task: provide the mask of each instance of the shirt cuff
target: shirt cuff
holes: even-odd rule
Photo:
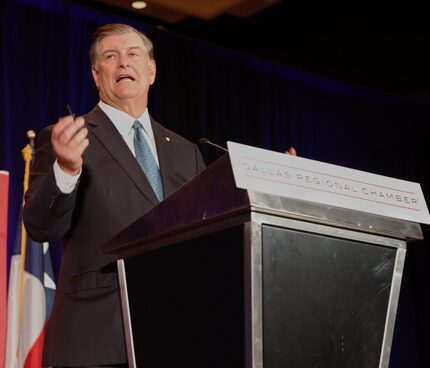
[[[55,160],[53,168],[57,186],[63,194],[70,194],[76,187],[78,182],[81,175],[82,170],[80,170],[78,174],[74,175],[70,175],[64,172],[60,167],[57,161],[58,160]]]

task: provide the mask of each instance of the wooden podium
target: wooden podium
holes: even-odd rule
[[[238,188],[233,177],[229,156],[225,155],[147,214],[107,243],[103,251],[117,254],[120,286],[129,366],[143,368],[186,367],[307,368],[314,367],[331,368],[344,367],[359,368],[388,367],[407,242],[422,237],[420,225],[416,223]]]

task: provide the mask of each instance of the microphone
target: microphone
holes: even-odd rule
[[[207,144],[222,150],[226,152],[228,152],[229,151],[225,148],[210,141],[208,138],[203,137],[198,140],[199,144]]]

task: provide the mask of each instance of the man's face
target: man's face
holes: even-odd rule
[[[92,68],[92,73],[96,84],[99,90],[100,98],[105,102],[115,107],[120,107],[126,104],[146,104],[149,86],[153,84],[155,79],[156,69],[154,60],[150,60],[141,37],[134,32],[124,34],[107,36],[100,41],[99,48],[98,58],[95,64]]]

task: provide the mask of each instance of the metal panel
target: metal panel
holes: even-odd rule
[[[391,288],[390,297],[387,314],[386,325],[385,324],[384,334],[380,364],[380,368],[388,368],[390,358],[392,341],[393,339],[396,316],[401,285],[403,271],[406,253],[406,249],[398,249],[396,257],[395,266]]]
[[[380,356],[379,368],[388,368],[396,314],[400,290],[403,269],[406,251],[406,242],[402,240],[389,238],[376,235],[318,224],[274,216],[258,213],[253,213],[251,217],[252,221],[246,228],[249,233],[245,239],[249,239],[247,242],[251,241],[250,249],[255,250],[251,259],[253,269],[252,274],[252,296],[253,330],[252,339],[253,349],[258,353],[253,356],[255,360],[253,367],[263,367],[263,357],[262,352],[263,346],[261,342],[263,320],[261,303],[262,299],[262,275],[260,262],[262,262],[262,242],[261,237],[262,233],[261,229],[264,224],[268,224],[272,226],[277,226],[284,229],[292,229],[320,235],[330,237],[352,240],[356,242],[372,244],[393,249],[396,253],[387,309]]]
[[[124,324],[124,331],[126,343],[128,366],[131,368],[136,368],[133,339],[132,326],[129,305],[128,293],[126,276],[125,269],[124,260],[121,259],[117,261],[120,294],[121,296],[121,305]]]
[[[246,363],[247,368],[263,368],[263,340],[262,281],[261,267],[262,261],[261,225],[254,222],[247,222],[244,227],[244,259],[245,291],[245,329],[246,343],[245,347]]]

